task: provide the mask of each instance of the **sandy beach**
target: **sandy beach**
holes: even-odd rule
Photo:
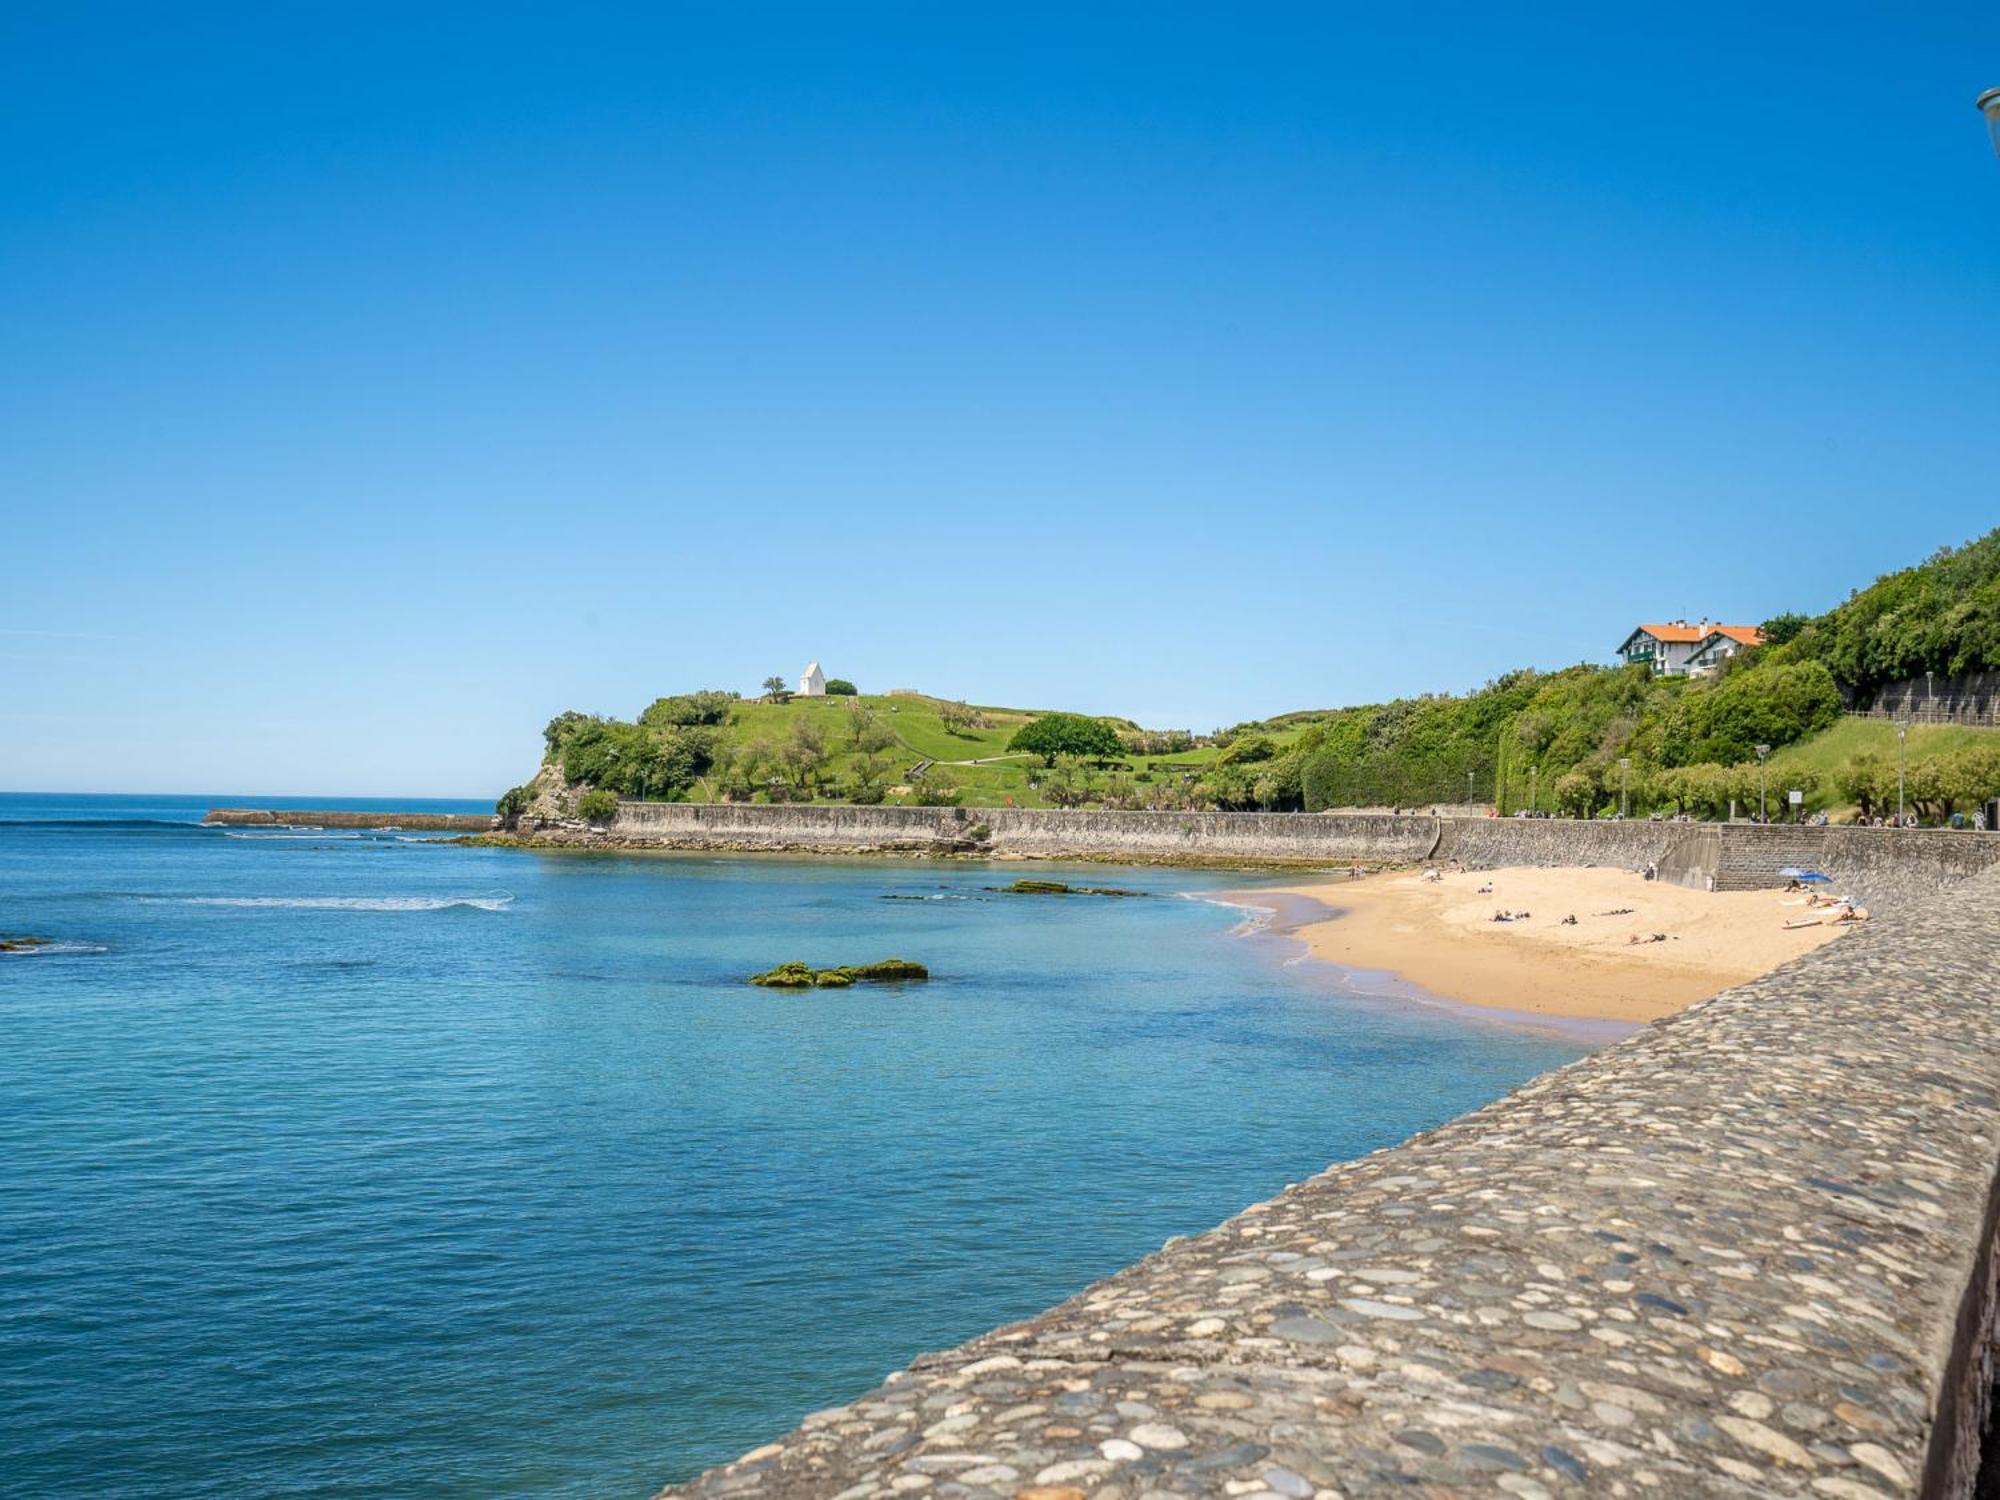
[[[1784,922],[1807,915],[1797,896],[1774,891],[1709,893],[1648,881],[1635,872],[1602,868],[1514,868],[1445,874],[1433,883],[1410,871],[1358,878],[1329,877],[1217,898],[1283,913],[1274,929],[1303,940],[1313,956],[1356,969],[1389,972],[1440,998],[1477,1006],[1562,1018],[1641,1023],[1662,1017],[1758,975],[1839,936],[1846,929],[1827,924],[1785,931]],[[1523,921],[1494,922],[1497,909],[1529,913]],[[1300,909],[1301,898],[1320,907]]]

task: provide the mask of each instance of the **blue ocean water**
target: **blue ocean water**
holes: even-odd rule
[[[1314,1171],[1457,1115],[1581,1051],[1575,1042],[1344,996],[1270,939],[1243,940],[1239,910],[1173,896],[1248,881],[1159,869],[1086,873],[1163,899],[1008,898],[986,892],[1022,867],[698,857],[620,858],[472,849],[385,833],[198,829],[207,799],[0,796],[0,933],[48,936],[48,950],[0,958],[0,1489],[34,1496],[644,1496],[862,1390],[915,1355],[1033,1311]],[[856,963],[894,954],[930,964],[931,984],[790,995],[748,988],[742,977],[782,959]]]

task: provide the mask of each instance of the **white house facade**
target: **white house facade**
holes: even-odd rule
[[[1718,626],[1711,629],[1690,655],[1685,666],[1689,676],[1704,676],[1714,672],[1726,661],[1745,649],[1763,644],[1764,638],[1760,628],[1740,626]]]
[[[1647,663],[1657,675],[1696,675],[1713,670],[1722,660],[1747,646],[1762,645],[1763,637],[1758,627],[1720,625],[1705,619],[1693,624],[1683,619],[1657,624],[1642,624],[1632,631],[1618,649],[1619,658],[1629,664]],[[1701,655],[1703,664],[1697,668],[1695,658]]]
[[[826,680],[819,663],[815,661],[810,663],[799,679],[798,696],[805,697],[818,697],[826,695]]]

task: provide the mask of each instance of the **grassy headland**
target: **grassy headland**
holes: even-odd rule
[[[973,704],[915,693],[745,697],[714,690],[660,698],[632,721],[566,712],[547,726],[542,773],[502,799],[501,812],[606,816],[614,799],[1303,810],[1474,802],[1591,817],[1617,809],[1711,817],[1798,789],[1807,811],[1876,813],[1895,806],[1897,739],[1889,722],[1845,716],[1893,681],[2000,670],[2000,531],[1884,578],[1823,615],[1780,614],[1765,623],[1766,640],[1702,679],[1656,675],[1644,664],[1519,670],[1465,694],[1433,694],[1364,706],[1294,712],[1209,733],[1145,729],[1129,720]],[[1903,784],[1911,807],[1940,819],[2000,793],[2000,731],[1920,725],[1909,732]],[[1771,751],[1760,778],[1757,747]]]

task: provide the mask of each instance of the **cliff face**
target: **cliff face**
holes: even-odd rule
[[[560,822],[576,818],[576,793],[571,790],[564,778],[560,766],[553,760],[545,760],[528,785],[534,795],[524,817],[541,821]]]

